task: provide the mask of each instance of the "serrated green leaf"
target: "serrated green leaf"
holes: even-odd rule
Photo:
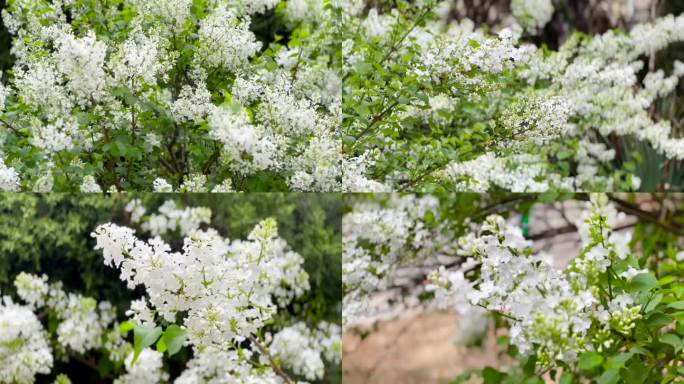
[[[600,365],[603,361],[603,356],[596,352],[585,352],[580,355],[578,363],[578,368],[584,370],[589,370],[594,368]]]
[[[631,292],[639,292],[648,291],[654,288],[658,287],[658,282],[656,278],[652,274],[648,273],[642,273],[637,275],[629,282],[627,286],[627,290]]]
[[[177,325],[174,324],[168,327],[164,333],[162,338],[168,348],[168,352],[169,356],[171,356],[178,352],[181,349],[185,342],[187,333],[186,331]]]
[[[134,331],[134,355],[131,364],[135,363],[143,349],[147,348],[155,343],[162,333],[162,327],[153,327],[135,326]]]
[[[608,369],[598,378],[597,383],[598,384],[614,384],[618,382],[619,378],[619,369]]]

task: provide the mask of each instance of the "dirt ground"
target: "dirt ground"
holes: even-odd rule
[[[466,348],[457,346],[454,342],[456,335],[456,312],[430,312],[426,313],[408,312],[397,318],[389,321],[380,322],[377,329],[363,340],[349,331],[343,335],[343,382],[351,384],[373,384],[377,383],[408,384],[443,383],[450,381],[468,368],[480,368],[489,365],[499,366],[503,363],[498,355],[500,348],[496,346],[496,337],[492,332],[481,348]]]

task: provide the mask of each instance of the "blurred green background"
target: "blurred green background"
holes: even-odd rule
[[[261,193],[239,194],[122,194],[106,195],[84,194],[23,194],[1,193],[0,201],[0,291],[4,295],[14,295],[13,279],[21,271],[48,275],[51,281],[62,281],[68,291],[76,291],[99,300],[108,300],[117,306],[121,318],[131,299],[142,296],[143,291],[130,291],[119,279],[117,270],[104,265],[101,252],[92,250],[96,241],[89,235],[97,225],[108,222],[126,225],[128,216],[124,208],[130,199],[140,198],[148,213],[155,212],[157,207],[170,198],[182,206],[203,206],[212,209],[212,227],[230,239],[245,238],[255,224],[267,217],[274,217],[278,223],[279,233],[288,243],[291,248],[305,257],[305,268],[310,275],[311,291],[276,318],[276,324],[287,319],[293,313],[313,324],[323,320],[339,323],[341,319],[341,196],[337,194],[311,194],[299,193],[277,194]],[[328,367],[325,383],[341,383],[341,367]],[[52,372],[70,372],[84,367],[67,365],[55,368]],[[100,383],[98,376],[89,376],[81,382]],[[47,377],[38,382],[51,382]],[[184,361],[178,361],[178,370]]]

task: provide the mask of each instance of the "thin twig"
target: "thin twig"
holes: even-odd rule
[[[249,340],[257,347],[261,354],[267,357],[274,372],[284,380],[286,384],[290,384],[291,380],[287,374],[286,374],[272,357],[266,347],[261,344],[253,335],[249,335]]]

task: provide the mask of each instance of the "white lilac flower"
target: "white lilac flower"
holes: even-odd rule
[[[46,275],[37,276],[22,272],[15,278],[14,286],[16,287],[18,296],[27,303],[28,303],[31,308],[43,307],[47,298],[49,289],[47,282],[48,279]]]
[[[209,347],[197,354],[188,362],[187,367],[175,381],[174,384],[219,384],[226,383],[249,384],[279,384],[283,381],[271,370],[258,370],[239,357],[237,351],[226,351],[211,347]],[[243,349],[243,353],[248,356],[251,356],[253,352],[248,349]]]
[[[168,373],[163,371],[163,354],[149,348],[145,348],[141,352],[137,360],[133,363],[133,353],[131,352],[125,361],[126,373],[114,380],[114,384],[129,384],[158,383],[163,382],[168,379]]]
[[[127,203],[125,207],[125,211],[131,215],[131,220],[134,224],[140,222],[141,218],[145,215],[146,211],[142,202],[140,199],[132,199]]]
[[[47,276],[37,276],[21,272],[15,279],[15,283],[19,297],[29,304],[29,308],[36,309],[48,307],[60,321],[55,331],[58,342],[64,347],[82,354],[89,350],[96,349],[101,346],[101,338],[104,331],[109,324],[114,321],[115,316],[114,311],[110,303],[106,302],[97,303],[94,299],[71,293],[64,292],[59,282],[48,286]]]
[[[611,343],[611,330],[627,335],[635,325],[635,321],[641,317],[638,301],[629,293],[619,293],[606,305],[601,304],[596,287],[600,276],[621,255],[615,250],[622,247],[611,242],[609,222],[604,214],[615,210],[599,197],[592,197],[593,208],[585,214],[585,226],[591,230],[580,230],[586,248],[564,270],[555,269],[545,255],[529,252],[531,243],[523,238],[521,229],[510,224],[497,215],[488,217],[477,234],[471,234],[458,240],[462,254],[473,258],[479,265],[479,274],[475,275],[465,266],[452,271],[440,270],[431,275],[437,297],[440,301],[454,304],[458,312],[467,312],[472,309],[464,305],[464,294],[472,305],[505,315],[509,322],[511,341],[524,356],[534,352],[538,355],[538,363],[547,366],[555,364],[556,360],[571,364],[576,362],[578,355],[584,351],[599,350]],[[627,281],[640,272],[632,268],[619,275]],[[595,335],[587,331],[595,324],[603,330]]]
[[[103,42],[97,41],[94,32],[90,31],[80,39],[69,33],[65,33],[56,40],[57,51],[54,55],[58,71],[67,77],[69,88],[78,98],[82,106],[92,100],[98,100],[102,95],[105,85],[105,76],[104,65],[107,46]]]
[[[97,240],[96,249],[102,249],[106,264],[115,266],[121,270],[121,279],[127,282],[130,289],[143,285],[148,293],[149,308],[156,315],[168,321],[175,321],[178,313],[184,313],[183,324],[187,330],[189,344],[200,350],[207,347],[229,348],[233,341],[242,341],[260,328],[277,312],[277,308],[285,305],[309,289],[308,276],[302,268],[303,257],[287,249],[285,241],[277,237],[276,221],[267,219],[258,224],[246,240],[230,241],[221,237],[215,230],[194,230],[184,241],[182,252],[172,252],[170,246],[157,237],[144,241],[137,238],[131,229],[111,224],[100,225],[92,234]],[[136,304],[132,312],[149,320],[148,312]]]
[[[320,344],[305,323],[298,323],[284,328],[274,335],[269,347],[270,353],[279,357],[285,367],[292,370],[295,374],[302,376],[309,380],[321,379],[323,375],[325,366],[321,355]]]
[[[112,316],[106,315],[103,318],[98,311],[98,304],[94,299],[84,297],[80,295],[69,293],[66,297],[66,302],[58,304],[62,309],[56,312],[58,317],[61,321],[58,326],[56,331],[58,343],[78,353],[82,354],[89,350],[96,349],[101,346],[101,337]]]
[[[249,58],[255,55],[261,48],[261,43],[257,41],[254,35],[249,29],[249,22],[241,21],[228,6],[221,2],[211,14],[201,21],[198,32],[200,45],[199,57],[211,68],[222,67],[229,70],[234,70],[244,66]]]
[[[97,182],[93,175],[88,175],[83,178],[83,179],[82,183],[80,187],[80,191],[84,193],[101,193],[103,192],[102,188]]]
[[[138,13],[148,16],[159,17],[170,23],[176,28],[182,26],[191,14],[192,0],[127,0],[127,2],[138,8]]]
[[[430,228],[424,222],[426,216],[432,216],[438,223],[440,216],[437,199],[432,196],[419,197],[411,195],[401,196],[390,194],[384,204],[367,203],[355,205],[354,209],[342,217],[342,235],[343,253],[342,278],[345,294],[343,298],[343,324],[346,326],[357,320],[372,314],[368,298],[369,293],[384,289],[393,281],[393,272],[407,260],[420,259],[443,252],[450,253],[454,240],[447,234],[442,233],[442,227]]]
[[[554,9],[552,0],[511,0],[511,10],[512,14],[523,27],[527,31],[531,33],[535,33],[542,28],[551,20]]]
[[[0,190],[11,191],[18,191],[20,187],[20,181],[19,176],[15,169],[11,167],[7,167],[2,158],[0,156]]]
[[[35,183],[32,189],[33,192],[44,193],[52,192],[54,185],[54,179],[51,170],[49,170],[39,177]]]
[[[531,154],[524,154],[503,158],[496,157],[493,153],[486,153],[473,160],[458,163],[454,162],[448,165],[445,174],[447,178],[455,183],[457,191],[473,191],[482,192],[487,191],[495,186],[515,192],[543,192],[550,189],[563,190],[574,190],[574,179],[563,177],[549,170],[547,161]]]
[[[0,83],[0,112],[2,112],[5,108],[5,103],[10,92],[5,86]]]
[[[367,174],[369,167],[373,164],[374,154],[370,152],[367,152],[355,158],[343,158],[342,168],[343,172],[342,191],[351,193],[358,192],[390,192],[391,188],[389,185],[370,179]]]
[[[158,209],[158,213],[150,214],[145,222],[141,226],[144,230],[148,231],[154,236],[163,235],[170,231],[179,230],[181,236],[187,236],[199,229],[201,225],[210,223],[212,214],[210,209],[205,207],[192,207],[180,208],[174,200],[166,200]]]
[[[233,192],[235,191],[233,187],[232,180],[230,179],[226,179],[221,183],[217,185],[212,189],[212,193],[224,193]]]
[[[365,30],[366,35],[370,38],[377,37],[384,37],[389,31],[392,26],[396,21],[393,16],[384,14],[380,15],[378,14],[377,9],[373,8],[368,12],[367,18],[362,22],[362,25]]]
[[[111,69],[115,82],[121,86],[129,87],[133,91],[140,91],[146,85],[151,87],[157,84],[157,79],[166,73],[170,68],[167,58],[163,57],[161,42],[158,36],[148,36],[139,31],[133,31],[132,36],[120,45],[108,62],[108,67]],[[178,4],[174,4],[173,8],[181,8]]]
[[[216,109],[209,118],[209,126],[213,137],[223,144],[224,153],[231,162],[230,166],[238,172],[247,172],[268,169],[276,165],[276,144],[266,133],[263,127],[251,124],[245,112],[241,111],[236,113],[223,109]]]
[[[180,94],[171,107],[171,111],[175,119],[180,122],[189,121],[198,121],[204,119],[212,111],[214,106],[211,102],[211,93],[204,87],[200,88],[200,87],[193,88],[186,85],[181,90]]]
[[[315,22],[321,19],[324,13],[324,3],[318,0],[291,0],[286,3],[285,11],[284,11],[286,18],[292,21]]]
[[[22,172],[31,182],[21,183],[37,191],[48,191],[54,186],[49,177],[33,179],[45,174],[49,164],[62,164],[58,158],[68,151],[82,161],[101,148],[97,143],[111,140],[113,132],[127,133],[139,140],[146,153],[162,150],[169,144],[158,132],[150,132],[158,124],[147,124],[149,108],[173,118],[175,126],[193,140],[214,140],[222,152],[211,171],[229,168],[233,174],[248,175],[264,170],[282,174],[291,186],[315,190],[339,190],[340,178],[339,124],[341,117],[341,75],[335,66],[336,59],[320,48],[334,46],[331,30],[336,22],[335,15],[320,0],[291,5],[323,27],[310,31],[311,36],[300,47],[281,50],[289,53],[288,60],[278,60],[282,65],[265,68],[260,57],[263,45],[250,29],[251,20],[281,4],[283,13],[289,24],[288,4],[275,0],[208,0],[200,13],[194,14],[192,0],[124,0],[126,7],[134,10],[129,19],[116,4],[101,4],[97,11],[103,18],[120,21],[125,35],[105,36],[93,25],[88,25],[87,9],[70,1],[46,8],[31,1],[15,1],[3,11],[3,18],[13,35],[13,52],[17,60],[11,76],[0,87],[0,109],[6,101],[28,112],[16,120],[17,132],[28,133],[28,144],[43,151],[37,164]],[[158,180],[154,186],[161,191],[208,191],[219,182],[210,176],[204,184],[198,175],[182,181],[178,175],[150,175],[151,179],[167,177],[172,186]],[[217,109],[236,106],[239,102],[243,107],[234,121],[217,116],[218,125],[210,126],[211,138],[188,128],[192,125],[202,125]],[[207,173],[197,168],[182,173],[187,174]],[[182,74],[186,69],[188,75],[169,80],[170,75]],[[0,167],[0,181],[10,174]],[[115,186],[126,184],[120,174]],[[348,4],[342,3],[334,5],[347,8]],[[67,181],[79,183],[79,177]]]
[[[13,303],[8,297],[4,297],[0,303],[0,382],[6,383],[29,384],[34,383],[36,374],[49,374],[53,364],[53,356],[46,337],[46,333],[37,317],[30,308]]]
[[[153,181],[153,188],[154,192],[158,192],[163,193],[173,192],[173,186],[166,181],[166,180],[162,178],[158,178]]]

